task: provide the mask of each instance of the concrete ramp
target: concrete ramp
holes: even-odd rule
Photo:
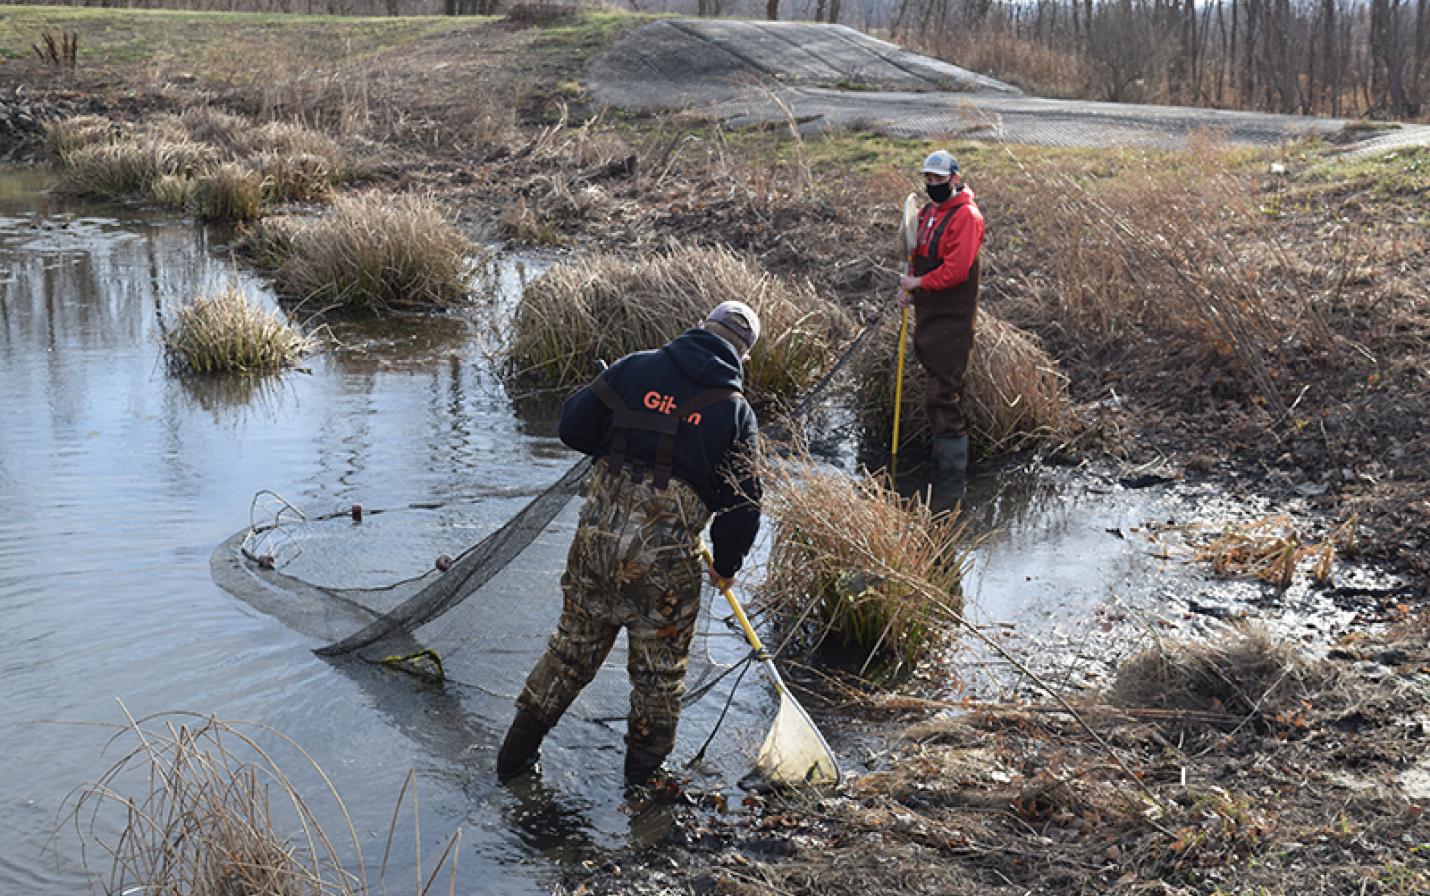
[[[696,109],[732,126],[784,121],[791,113],[803,132],[855,128],[904,137],[936,137],[1066,146],[1181,148],[1195,132],[1213,132],[1238,145],[1269,145],[1306,136],[1334,134],[1348,123],[1343,119],[1028,97],[1012,86],[947,63],[914,54],[844,26],[703,19],[667,19],[636,29],[592,63],[588,81],[593,96],[598,102],[633,111]],[[1407,128],[1385,141],[1424,146],[1427,128]]]
[[[727,97],[731,90],[750,90],[761,84],[841,89],[852,94],[867,91],[1021,93],[1013,86],[937,60],[915,54],[844,26],[786,22],[763,22],[710,19],[668,19],[652,23],[626,36],[593,64],[591,75],[606,102],[634,108],[666,107],[683,99],[698,104],[716,93]]]

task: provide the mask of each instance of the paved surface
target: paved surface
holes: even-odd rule
[[[590,86],[596,100],[627,110],[700,109],[731,125],[786,120],[791,114],[804,132],[853,127],[904,137],[947,135],[964,139],[999,139],[1019,143],[1074,146],[1182,147],[1191,133],[1217,131],[1236,144],[1267,145],[1311,134],[1332,134],[1346,125],[1347,120],[1192,108],[1044,99],[1026,96],[1011,85],[907,51],[843,26],[681,18],[652,23],[626,36],[591,65]],[[1403,145],[1430,143],[1430,126],[1407,126],[1351,146],[1372,151]]]

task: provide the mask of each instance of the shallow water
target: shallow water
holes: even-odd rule
[[[544,892],[561,859],[546,857],[552,832],[596,852],[627,846],[633,820],[621,811],[619,731],[576,724],[547,762],[547,781],[558,793],[558,813],[539,812],[490,782],[495,743],[511,709],[503,703],[500,718],[475,718],[460,705],[423,692],[405,677],[318,659],[309,651],[318,644],[214,586],[209,561],[215,546],[248,523],[254,493],[268,488],[310,513],[363,504],[441,520],[432,530],[453,554],[561,474],[574,459],[537,421],[521,420],[490,369],[481,328],[455,318],[340,334],[347,347],[309,358],[309,370],[261,380],[191,381],[166,372],[159,343],[162,316],[188,297],[236,279],[256,301],[274,306],[270,291],[233,262],[222,234],[173,217],[65,201],[39,194],[41,175],[0,176],[0,442],[0,601],[9,642],[0,663],[7,684],[0,728],[0,805],[9,821],[0,837],[0,892],[74,893],[82,881],[70,837],[42,855],[64,794],[101,774],[115,756],[100,752],[111,731],[67,722],[120,722],[119,699],[133,715],[181,709],[267,724],[306,747],[334,779],[370,853],[372,834],[384,835],[405,773],[417,769],[428,862],[456,826],[463,826],[461,879],[490,892]],[[550,580],[529,583],[534,596],[553,595],[564,549],[557,533],[533,551]],[[361,558],[367,575],[398,577],[420,572],[405,555],[385,567],[374,549]],[[509,291],[518,275],[510,264],[501,271]],[[444,506],[410,510],[412,502]]]
[[[254,494],[269,488],[310,514],[369,507],[360,544],[347,524],[328,527],[304,549],[329,558],[312,569],[360,585],[421,573],[435,555],[471,545],[564,471],[576,458],[550,435],[550,415],[512,402],[493,373],[483,326],[454,318],[342,332],[343,347],[311,357],[308,370],[275,378],[197,383],[166,372],[158,343],[162,320],[180,300],[235,279],[258,301],[275,306],[269,289],[232,261],[224,235],[169,216],[64,201],[41,194],[41,174],[0,175],[0,586],[7,642],[0,664],[7,685],[0,715],[0,806],[9,822],[0,834],[0,892],[71,893],[84,884],[72,833],[43,851],[67,792],[98,777],[116,756],[102,751],[112,729],[66,723],[121,722],[119,700],[135,715],[182,709],[269,725],[305,747],[331,776],[356,825],[370,866],[376,864],[404,775],[415,769],[422,803],[422,849],[429,865],[455,828],[463,828],[459,874],[461,892],[539,893],[571,862],[602,864],[640,850],[643,862],[657,860],[670,820],[660,812],[635,813],[622,801],[619,728],[577,720],[562,723],[546,753],[544,789],[496,788],[490,771],[510,702],[431,688],[362,663],[323,661],[310,651],[322,642],[225,593],[210,578],[214,547],[249,524]],[[1117,613],[1201,632],[1265,594],[1257,587],[1212,583],[1145,536],[1152,522],[1221,513],[1214,496],[1186,487],[1134,490],[1082,471],[985,470],[969,490],[975,529],[985,535],[967,583],[972,618],[1007,636],[1013,650],[1062,649],[1094,666],[1135,645],[1146,626],[1104,627]],[[728,788],[745,768],[767,720],[772,701],[751,675],[735,702],[704,782]],[[552,600],[572,525],[570,507],[526,555],[517,588],[522,599]],[[1284,630],[1311,641],[1346,616],[1304,591],[1278,606]],[[690,756],[721,710],[722,689],[686,712],[677,759]],[[404,825],[388,889],[407,892],[415,836]],[[717,632],[711,651],[724,660],[742,655],[735,635]],[[499,291],[510,296],[520,275],[514,262],[499,268]],[[970,682],[980,655],[955,655]],[[820,440],[842,457],[837,430]],[[1191,610],[1198,600],[1222,608],[1212,615]],[[491,301],[470,316],[491,321]]]

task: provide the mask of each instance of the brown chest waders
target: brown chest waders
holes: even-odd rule
[[[946,290],[916,291],[914,300],[915,318],[914,347],[916,356],[928,375],[926,401],[933,438],[955,438],[967,435],[967,423],[962,404],[963,383],[973,343],[974,325],[980,273],[980,261],[975,258],[965,282]],[[913,270],[914,276],[922,276],[939,267],[943,259],[938,253],[944,232],[955,217],[964,211],[961,207],[945,217],[932,236],[929,256],[915,256]]]

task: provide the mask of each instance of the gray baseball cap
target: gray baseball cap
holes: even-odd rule
[[[743,343],[735,348],[748,352],[754,347],[761,334],[761,325],[759,317],[753,309],[745,303],[734,300],[722,302],[710,311],[705,320],[705,325],[715,324],[727,331]]]
[[[923,164],[921,173],[929,173],[944,176],[948,176],[958,173],[960,169],[955,157],[946,150],[937,150],[926,157]]]

